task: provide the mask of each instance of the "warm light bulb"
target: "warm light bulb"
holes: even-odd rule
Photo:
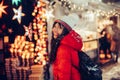
[[[34,48],[30,48],[30,51],[33,52],[34,50]]]
[[[9,49],[11,53],[13,53],[13,49],[11,48]]]
[[[44,59],[43,61],[43,65],[46,65],[46,61]]]
[[[35,12],[34,13],[33,11],[32,16],[35,16]]]
[[[38,62],[35,58],[34,62],[37,63]]]

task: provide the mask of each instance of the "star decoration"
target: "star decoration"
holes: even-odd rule
[[[9,28],[8,31],[10,34],[13,32],[12,28]]]
[[[20,25],[21,21],[21,17],[26,15],[23,13],[22,12],[22,7],[21,5],[18,9],[17,11],[14,7],[13,10],[15,14],[12,19],[13,20],[17,19]]]
[[[9,6],[3,6],[3,0],[0,4],[0,19],[2,17],[2,13],[7,14],[7,13],[4,9],[8,7]]]
[[[53,9],[51,10],[46,10],[45,16],[46,16],[48,22],[52,16],[53,17],[55,16],[51,13],[53,13]]]
[[[19,1],[20,2],[22,1],[20,0],[12,0],[12,5],[16,4],[17,6]]]
[[[30,23],[28,27],[24,25],[25,32],[25,36],[29,36],[28,37],[30,40],[31,42],[32,38],[32,32],[33,34],[32,27],[32,23]]]

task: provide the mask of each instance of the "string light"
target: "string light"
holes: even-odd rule
[[[79,4],[73,3],[73,1],[70,1],[70,0],[54,0],[51,3],[55,2],[54,3],[59,3],[63,7],[67,8],[69,10],[69,12],[77,12],[77,11],[83,11],[84,12],[93,10],[95,14],[96,13],[97,16],[99,15],[99,16],[114,16],[117,13],[118,15],[119,11],[116,10],[114,9],[113,10],[109,10],[109,11],[103,10],[99,8],[99,6],[101,6],[101,4],[103,5],[103,4],[101,0],[95,2],[95,1],[87,1],[87,2],[81,2],[81,5],[78,5]],[[97,6],[98,7],[98,9],[96,10],[96,9],[88,9],[88,7]],[[112,4],[108,5],[108,8]],[[98,10],[101,10],[101,12],[98,12]],[[100,4],[97,3],[100,2]],[[50,6],[53,6],[53,5],[50,5]],[[102,6],[103,8],[104,6]],[[54,5],[56,5],[54,4]],[[93,4],[91,5],[91,4]],[[98,5],[97,4],[98,4]]]
[[[25,64],[23,63],[25,63],[24,59],[26,59],[28,60],[26,61],[30,61],[28,59],[30,59],[30,58],[34,59],[34,61],[33,59],[34,63],[38,64],[38,63],[42,65],[45,65],[45,63],[47,59],[45,58],[48,57],[43,55],[47,55],[47,37],[48,39],[47,32],[47,24],[46,26],[47,20],[47,16],[45,15],[47,11],[46,10],[46,3],[41,1],[42,0],[38,0],[36,5],[33,11],[32,15],[34,16],[33,23],[30,23],[29,26],[25,26],[24,24],[25,31],[25,35],[23,36],[17,36],[15,39],[15,40],[13,44],[12,43],[10,48],[11,54],[11,56],[14,57],[18,57],[18,55],[22,57],[23,67]],[[18,8],[19,12],[23,12],[21,10],[21,7]],[[18,11],[14,9],[15,14],[19,13],[18,12]],[[17,15],[12,19],[18,18],[18,15]],[[27,40],[26,36],[27,36],[31,39],[29,40]],[[29,62],[26,63],[29,65]],[[20,16],[19,18],[21,18]]]

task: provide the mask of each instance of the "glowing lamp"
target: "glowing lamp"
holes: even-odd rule
[[[109,54],[107,54],[107,58],[111,59],[109,58],[113,57]]]
[[[100,59],[104,59],[105,58],[105,54],[103,53],[101,53],[100,55],[99,53]]]
[[[35,16],[35,13],[33,11],[32,16]]]
[[[8,36],[4,36],[4,43],[8,43],[9,41],[9,37]]]

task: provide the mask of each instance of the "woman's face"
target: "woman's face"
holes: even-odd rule
[[[60,35],[62,34],[63,28],[63,27],[58,24],[60,23],[56,23],[53,27],[52,29],[53,35],[53,36],[55,39]]]

